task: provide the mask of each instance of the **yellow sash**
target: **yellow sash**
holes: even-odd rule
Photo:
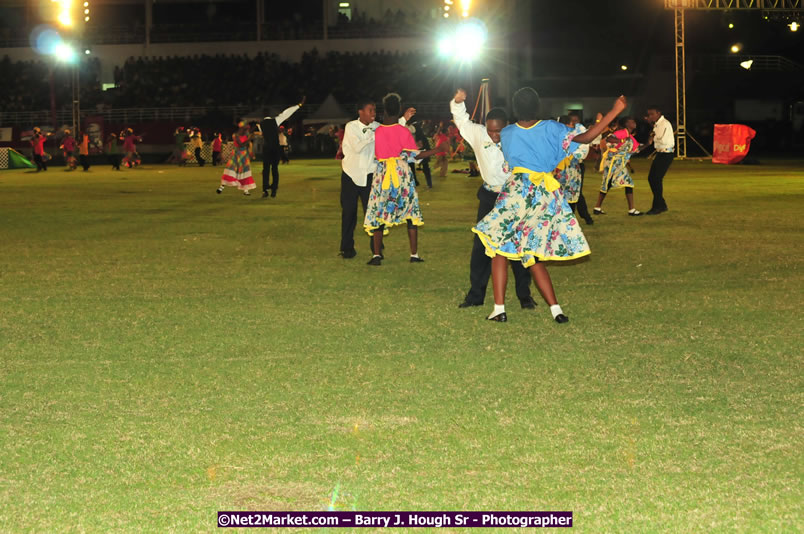
[[[573,158],[573,156],[569,156],[560,162],[557,167],[556,170],[562,171],[568,167],[570,163]]]
[[[512,172],[515,174],[527,174],[532,182],[537,185],[543,181],[544,185],[548,192],[552,192],[557,190],[560,188],[560,184],[554,177],[552,173],[533,171],[529,169],[521,167],[515,167]]]
[[[378,161],[386,163],[386,167],[382,183],[382,190],[388,190],[392,182],[395,188],[400,188],[400,181],[397,169],[397,157],[388,158],[381,159]]]

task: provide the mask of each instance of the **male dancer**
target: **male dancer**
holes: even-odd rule
[[[648,120],[655,125],[648,143],[652,142],[657,153],[655,158],[650,167],[648,179],[653,195],[653,201],[651,209],[645,215],[657,215],[668,210],[663,194],[663,179],[674,159],[675,138],[672,125],[663,115],[658,106],[650,106],[647,111]]]
[[[279,172],[278,167],[282,152],[279,141],[279,126],[299,109],[303,106],[306,100],[306,96],[301,99],[298,105],[292,106],[288,108],[275,118],[269,116],[264,118],[260,123],[259,128],[263,136],[263,169],[262,173],[263,181],[263,191],[262,198],[268,198],[270,189],[270,198],[276,197],[279,180]],[[271,180],[271,173],[273,180]]]
[[[374,171],[376,164],[374,146],[374,132],[379,125],[375,120],[376,114],[376,104],[371,100],[365,99],[359,103],[358,118],[346,124],[342,145],[343,153],[341,183],[342,231],[340,253],[344,259],[350,259],[356,256],[354,245],[354,231],[357,223],[358,199],[361,201],[365,218]],[[408,108],[398,122],[404,125],[415,113],[415,108]]]
[[[466,92],[462,89],[458,89],[453,100],[450,104],[453,119],[463,139],[470,144],[475,153],[483,182],[477,193],[479,201],[477,221],[483,219],[493,208],[500,190],[511,175],[500,146],[500,133],[507,123],[507,116],[501,108],[491,109],[486,116],[486,126],[471,122],[465,106]],[[459,308],[464,308],[483,305],[489,279],[491,275],[491,258],[485,254],[485,248],[476,233],[470,263],[470,289]],[[520,261],[515,261],[511,263],[516,283],[516,293],[523,309],[534,309],[536,304],[530,293],[530,283],[531,277]]]
[[[592,225],[594,221],[589,212],[583,192],[583,187],[585,172],[585,165],[584,161],[587,157],[589,152],[589,145],[581,145],[579,149],[573,153],[573,159],[570,163],[574,171],[575,168],[580,169],[581,179],[580,193],[577,202],[570,204],[572,211],[578,213],[580,217],[584,219],[587,224]],[[569,127],[574,129],[577,135],[584,133],[588,129],[582,124],[580,113],[576,111],[570,111],[568,115],[569,117]]]

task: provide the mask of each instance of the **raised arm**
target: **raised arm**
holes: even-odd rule
[[[614,103],[612,108],[598,123],[594,124],[585,132],[576,136],[572,140],[573,142],[581,144],[587,144],[592,141],[607,128],[608,124],[613,120],[626,108],[627,104],[626,98],[621,95]]]
[[[481,135],[486,130],[482,125],[473,123],[466,109],[465,101],[467,96],[465,90],[459,88],[450,104],[450,108],[455,124],[458,129],[461,136],[469,141],[470,145],[474,146],[479,141],[476,135]]]
[[[302,98],[299,104],[290,107],[286,109],[275,118],[278,127],[280,125],[289,118],[299,109],[303,106],[306,100],[306,96]]]

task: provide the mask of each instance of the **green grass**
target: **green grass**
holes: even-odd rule
[[[420,194],[425,224],[419,235],[423,265],[408,264],[405,230],[391,231],[382,268],[369,268],[366,234],[357,235],[358,258],[340,259],[339,165],[329,161],[296,161],[284,167],[278,199],[246,198],[232,190],[215,196],[220,169],[155,166],[115,173],[97,165],[91,172],[0,172],[0,532],[216,532],[216,510],[323,510],[336,484],[343,495],[337,506],[362,510],[573,510],[577,529],[585,532],[800,531],[802,527],[802,290],[804,175],[800,161],[731,167],[676,161],[664,182],[671,211],[659,217],[628,218],[622,192],[609,194],[606,214],[585,230],[593,252],[588,261],[550,267],[557,294],[572,323],[557,326],[540,298],[537,312],[519,310],[509,281],[509,324],[491,324],[483,319],[491,308],[456,309],[466,291],[478,181],[454,174]],[[648,209],[647,162],[636,161],[637,207]],[[585,195],[594,203],[598,176],[589,174]]]

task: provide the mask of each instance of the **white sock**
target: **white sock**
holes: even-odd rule
[[[500,305],[494,304],[494,309],[492,313],[489,317],[489,319],[490,319],[499,315],[505,312],[505,307],[504,305]]]
[[[415,258],[419,258],[419,257],[417,253],[416,254],[412,254],[409,256]]]
[[[634,207],[634,209],[631,209],[627,212],[630,213],[635,213],[637,211]]]
[[[564,313],[563,312],[560,305],[557,304],[555,305],[550,306],[550,310],[554,319],[559,315]]]
[[[373,255],[374,258],[377,258],[382,257],[380,255],[376,254]]]

